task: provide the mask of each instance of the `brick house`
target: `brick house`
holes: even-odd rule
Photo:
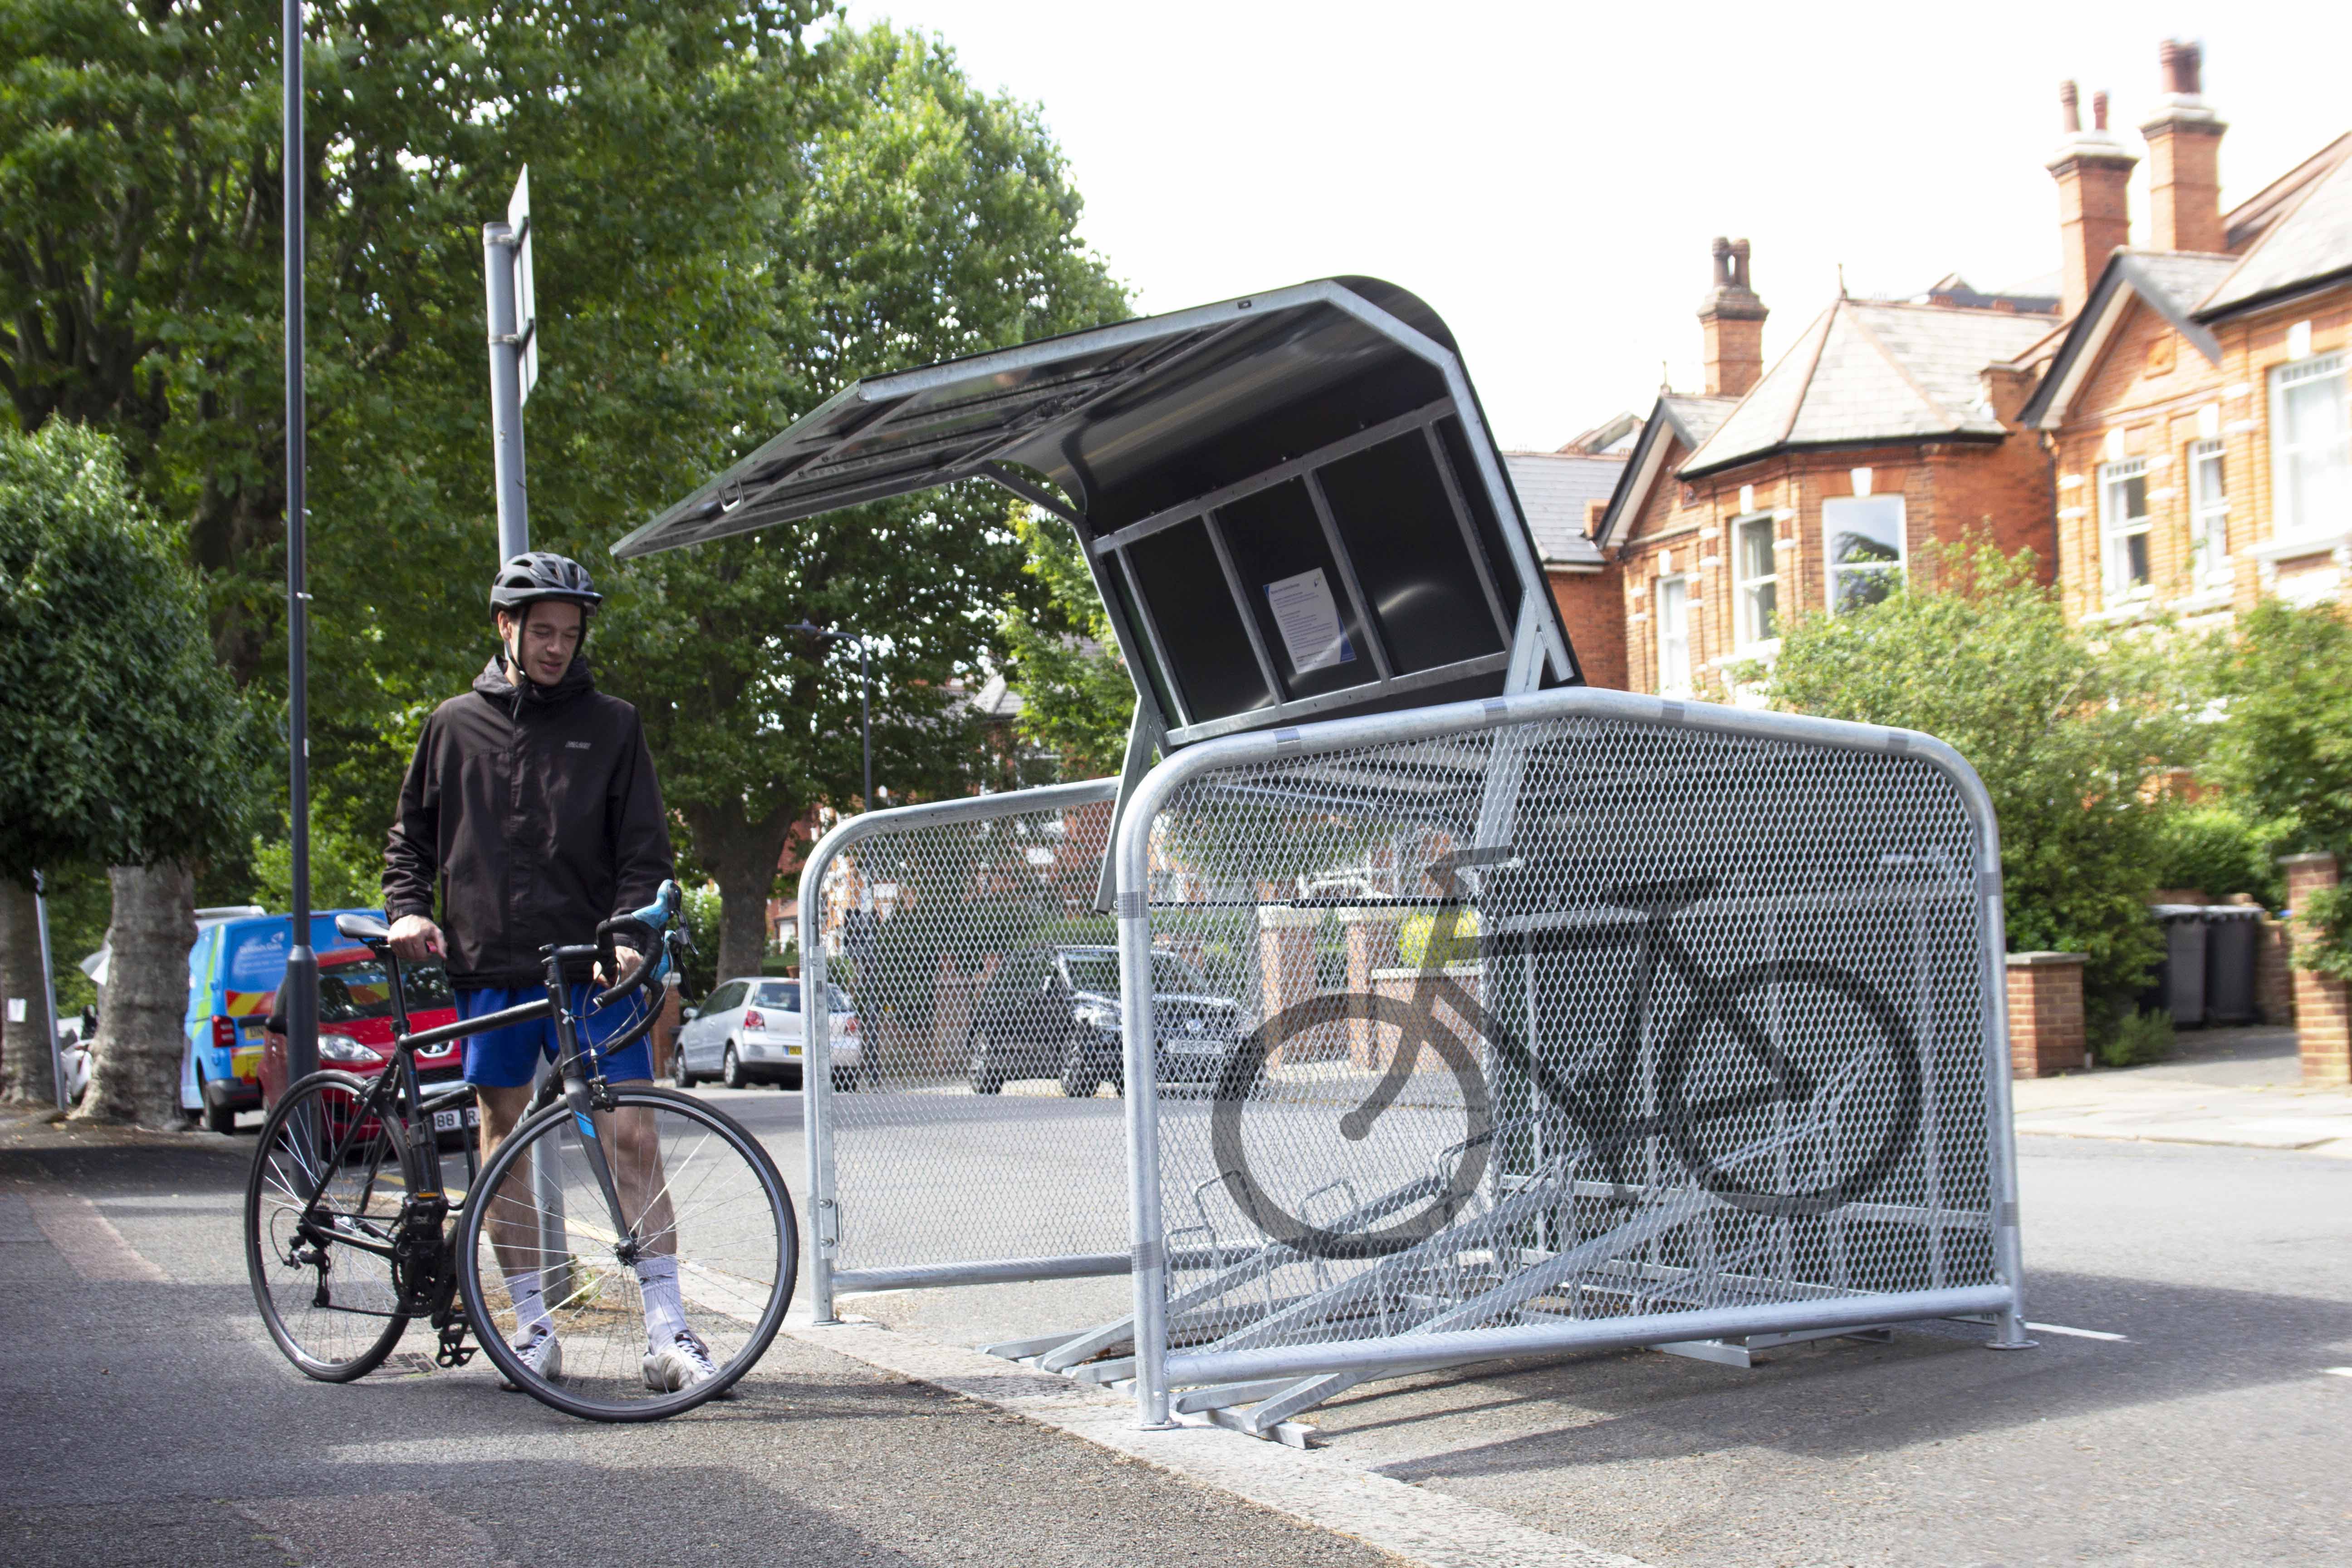
[[[1591,537],[1627,464],[1630,447],[1642,425],[1637,416],[1625,415],[1585,433],[1552,453],[1512,452],[1505,454],[1506,469],[1534,537],[1550,590],[1560,610],[1588,684],[1622,689],[1627,684],[1624,616],[1617,578]]]
[[[1624,618],[1627,683],[1633,689],[1674,694],[1726,689],[1728,669],[1752,660],[1769,666],[1790,616],[1870,603],[1918,564],[1923,545],[1982,530],[2006,551],[2030,546],[2051,556],[2050,464],[2018,416],[2032,387],[2032,372],[2011,365],[2053,334],[2057,301],[2039,295],[1980,293],[1955,276],[1907,301],[1834,300],[1767,373],[1761,362],[1761,329],[1768,311],[1749,284],[1748,243],[1715,241],[1715,286],[1700,305],[1706,385],[1698,396],[1662,392],[1595,531],[1594,544],[1614,567]]]
[[[2221,624],[2270,593],[2301,603],[2338,596],[2352,568],[2352,399],[2347,396],[2347,361],[2352,358],[2352,133],[2339,138],[2227,213],[2220,207],[2218,151],[2226,127],[2200,95],[2200,54],[2193,45],[2165,44],[2159,105],[2141,129],[2149,153],[2152,208],[2148,247],[2127,247],[2125,184],[2137,159],[2099,124],[2080,132],[2067,91],[2068,140],[2051,166],[2061,190],[2071,325],[2044,353],[2021,362],[2040,382],[2021,414],[2055,454],[2060,581],[2070,617],[2115,624],[2168,611],[2190,626]]]

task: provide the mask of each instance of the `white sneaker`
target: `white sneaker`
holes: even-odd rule
[[[541,1325],[512,1347],[528,1369],[542,1381],[551,1383],[560,1379],[562,1360],[560,1342],[551,1327]],[[507,1392],[520,1391],[520,1384],[501,1374],[500,1387]]]
[[[706,1344],[689,1330],[679,1330],[667,1343],[649,1348],[643,1360],[644,1380],[648,1389],[657,1392],[677,1392],[715,1377],[719,1370],[711,1360]]]

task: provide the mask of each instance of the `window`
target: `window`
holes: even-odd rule
[[[2147,467],[2146,458],[2132,458],[2100,466],[2100,486],[2105,596],[2113,601],[2147,594],[2150,578]]]
[[[730,983],[718,988],[707,1000],[703,1011],[707,1013],[714,1014],[731,1010],[742,1002],[749,989],[748,983],[740,981]]]
[[[1769,514],[1735,521],[1734,562],[1738,584],[1738,642],[1743,647],[1777,638],[1780,631],[1777,610],[1778,576],[1773,519]]]
[[[1657,687],[1662,694],[1684,694],[1689,690],[1691,677],[1687,578],[1680,574],[1658,578],[1655,588],[1658,673]]]
[[[798,981],[763,982],[759,991],[757,1005],[763,1007],[772,1007],[794,1014],[801,1011],[801,988]]]
[[[1902,584],[1904,570],[1904,500],[1899,495],[1830,499],[1822,503],[1822,525],[1829,574],[1828,601],[1832,613],[1842,613],[1880,602]]]
[[[2339,353],[2278,368],[2273,372],[2272,427],[2279,535],[2334,533],[2352,527],[2352,419],[2347,418],[2345,355]]]
[[[2200,591],[2227,588],[2230,579],[2227,541],[2228,507],[2223,444],[2220,439],[2202,439],[2192,443],[2189,449],[2191,536],[2194,584]]]

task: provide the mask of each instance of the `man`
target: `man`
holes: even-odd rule
[[[541,947],[587,942],[599,921],[646,906],[674,870],[666,816],[641,723],[630,704],[596,691],[583,648],[589,614],[603,601],[583,567],[562,556],[535,552],[510,559],[495,576],[489,597],[500,647],[467,694],[441,704],[426,721],[404,781],[385,854],[384,895],[394,949],[407,963],[444,955],[461,1017],[478,1017],[545,996]],[[616,1186],[649,1249],[635,1261],[647,1331],[644,1379],[656,1391],[677,1390],[715,1374],[707,1348],[687,1325],[680,1300],[668,1203],[649,1112],[625,1109],[609,1117]],[[551,1018],[468,1037],[464,1074],[478,1092],[485,1162],[528,1110],[537,1063],[557,1049]],[[562,1353],[530,1221],[493,1219],[492,1239],[518,1319],[517,1352],[536,1373],[559,1377]],[[634,1021],[621,1006],[589,1015],[585,976],[571,977],[570,1003],[588,1045],[600,1045]],[[653,1073],[646,1040],[603,1060],[609,1080],[649,1079]],[[510,1174],[498,1212],[534,1213],[528,1172]],[[625,968],[638,956],[625,947],[617,954]]]

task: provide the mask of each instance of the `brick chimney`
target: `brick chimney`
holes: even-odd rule
[[[2063,270],[2062,311],[2068,320],[2079,313],[2112,252],[2128,242],[2127,181],[2137,161],[2107,130],[2107,98],[2104,90],[2094,95],[2094,128],[2086,132],[2082,126],[2075,82],[2069,80],[2060,86],[2065,137],[2048,166],[2059,188]]]
[[[1734,241],[1718,236],[1713,242],[1714,287],[1704,299],[1698,313],[1703,329],[1706,395],[1743,396],[1757,384],[1762,374],[1761,330],[1769,312],[1749,284],[1750,243],[1745,238]]]
[[[2168,39],[2160,47],[2162,93],[2158,112],[2140,127],[2150,149],[2153,248],[2218,253],[2226,249],[2219,201],[2218,149],[2226,126],[2200,97],[2201,46]]]

